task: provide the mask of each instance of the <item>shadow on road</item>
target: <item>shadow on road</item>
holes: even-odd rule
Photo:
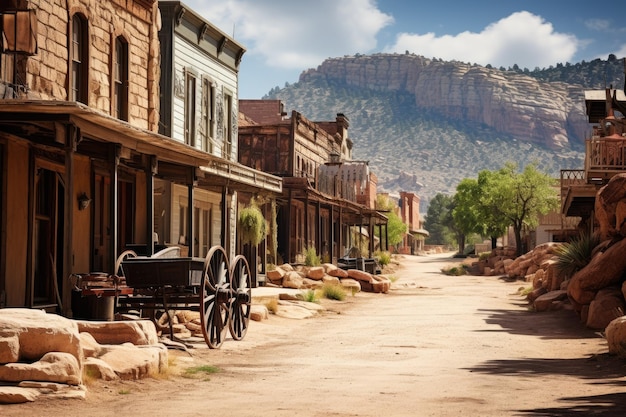
[[[564,398],[560,398],[559,401],[576,403],[576,405],[562,407],[540,408],[529,410],[518,410],[518,416],[555,417],[590,417],[594,416],[613,417],[624,416],[626,408],[626,393],[612,393],[600,395]]]
[[[626,373],[626,364],[622,359],[606,354],[602,354],[584,358],[566,359],[554,359],[536,358],[513,360],[492,360],[471,368],[464,368],[471,372],[518,377],[557,375],[563,375],[575,377],[585,380],[591,380],[590,384],[599,384],[626,387],[626,382],[623,377]],[[527,410],[516,410],[522,415],[533,416],[570,417],[595,416],[623,416],[626,409],[626,393],[610,393],[594,396],[567,397],[561,398],[557,401],[570,402],[572,406],[533,409]],[[551,388],[558,392],[558,385]],[[540,377],[536,383],[541,383]]]
[[[531,335],[546,339],[576,339],[595,338],[599,337],[597,333],[585,327],[579,320],[576,314],[572,311],[566,310],[538,313],[527,310],[508,310],[504,309],[494,310],[478,309],[479,314],[483,314],[488,316],[485,320],[486,323],[500,326],[501,329],[487,330],[479,330],[486,332],[508,332],[512,334]]]

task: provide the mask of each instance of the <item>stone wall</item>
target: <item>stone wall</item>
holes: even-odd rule
[[[112,45],[117,36],[123,36],[128,43],[129,55],[129,122],[138,127],[155,131],[158,127],[159,77],[160,73],[159,60],[158,26],[159,16],[157,3],[149,6],[150,1],[133,0],[123,1],[67,0],[32,0],[28,7],[36,9],[38,22],[38,54],[28,58],[25,81],[28,88],[27,98],[49,100],[67,100],[69,80],[69,22],[74,13],[81,13],[88,20],[89,44],[89,106],[107,114],[111,114],[112,85],[111,80],[112,56]]]

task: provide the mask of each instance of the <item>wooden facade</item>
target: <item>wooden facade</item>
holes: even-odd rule
[[[239,126],[239,160],[243,164],[283,178],[283,192],[277,200],[278,245],[278,259],[272,260],[277,263],[284,262],[301,263],[305,249],[314,248],[324,261],[335,262],[346,254],[353,247],[359,247],[364,256],[372,256],[375,249],[374,230],[384,237],[386,233],[386,217],[375,209],[376,179],[364,161],[351,161],[352,143],[347,134],[350,120],[342,114],[338,114],[334,122],[313,122],[294,110],[288,119],[280,102],[276,100],[240,100],[239,108],[248,122]],[[343,181],[337,174],[343,169],[346,173],[353,170],[365,173],[359,181],[353,177]],[[382,246],[386,250],[386,238]]]
[[[188,255],[203,255],[208,243],[233,247],[237,192],[259,192],[280,193],[283,185],[278,177],[259,172],[236,162],[236,148],[227,157],[159,132],[160,98],[162,77],[159,36],[161,20],[157,1],[139,0],[93,2],[85,0],[16,0],[0,7],[0,14],[10,14],[18,10],[29,11],[28,30],[38,42],[28,50],[15,50],[4,45],[0,58],[0,182],[2,189],[0,251],[0,307],[34,307],[72,316],[70,274],[94,272],[114,273],[116,257],[126,248],[141,249],[148,255],[154,253],[156,245],[184,245],[191,240],[186,236],[201,236],[204,243],[188,245]],[[233,91],[236,95],[236,71],[232,71]]]
[[[614,175],[626,172],[626,91],[608,88],[604,90],[585,91],[585,103],[586,111],[591,128],[591,137],[586,140],[584,169],[568,170],[561,170],[561,211],[563,215],[572,218],[579,218],[578,227],[569,233],[574,235],[580,231],[593,232],[595,219],[594,215],[596,194]],[[626,59],[623,68],[626,75]]]

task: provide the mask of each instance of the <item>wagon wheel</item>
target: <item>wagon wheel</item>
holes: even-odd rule
[[[235,257],[231,266],[230,275],[232,290],[232,297],[230,305],[230,314],[229,327],[230,333],[234,340],[242,340],[247,332],[250,317],[252,293],[251,290],[251,278],[248,263],[246,259],[242,254]]]
[[[215,349],[221,346],[226,336],[227,328],[227,324],[229,317],[229,300],[231,292],[229,278],[229,268],[227,256],[223,248],[219,246],[214,246],[209,251],[205,259],[200,291],[199,290],[200,302],[200,317],[202,325],[202,330],[204,338],[209,348]]]

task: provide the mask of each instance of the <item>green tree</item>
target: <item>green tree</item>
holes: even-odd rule
[[[455,242],[454,222],[452,217],[453,201],[453,197],[442,193],[438,193],[431,199],[425,219],[424,228],[429,231],[429,236],[425,241],[430,244],[447,245]]]
[[[482,189],[481,203],[485,205],[483,209],[491,211],[497,219],[505,219],[513,228],[518,256],[523,253],[522,232],[524,226],[531,228],[536,227],[540,216],[558,208],[559,202],[555,188],[556,180],[548,175],[538,171],[535,164],[528,165],[522,172],[518,172],[516,164],[509,162],[497,172],[493,173]]]
[[[482,213],[479,204],[480,190],[477,179],[464,179],[458,185],[456,189],[456,193],[453,198],[454,202],[452,212],[452,217],[454,221],[454,230],[456,231],[459,253],[463,253],[465,249],[465,241],[467,236],[473,233],[483,234],[485,230],[485,225],[481,216]]]
[[[388,245],[398,245],[403,239],[408,230],[408,226],[405,224],[397,213],[398,206],[396,202],[383,195],[378,195],[377,197],[376,206],[377,210],[384,211],[388,219],[387,228]]]

